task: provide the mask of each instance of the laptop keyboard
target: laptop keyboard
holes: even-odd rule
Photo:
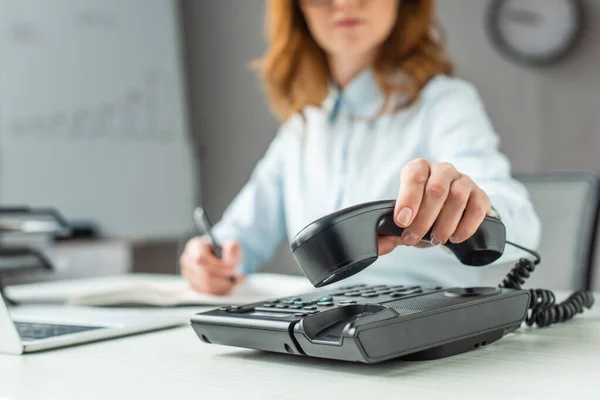
[[[35,323],[19,322],[15,322],[16,329],[23,340],[38,340],[43,339],[75,333],[98,329],[102,329],[104,327],[86,326],[65,325],[47,324]]]

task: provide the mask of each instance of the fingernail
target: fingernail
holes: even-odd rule
[[[406,227],[409,223],[412,215],[412,211],[409,207],[404,207],[399,213],[397,217],[398,222],[402,225]]]
[[[431,239],[431,244],[435,245],[433,246],[438,246],[442,244],[442,241],[437,238],[438,237],[433,236]]]
[[[453,236],[449,238],[450,242],[455,243],[456,243],[456,242],[458,238],[454,236]]]
[[[409,233],[405,234],[403,241],[405,245],[411,246],[416,244],[418,241],[418,237],[416,234],[412,233]]]

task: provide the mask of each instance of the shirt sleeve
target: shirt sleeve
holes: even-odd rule
[[[284,214],[284,203],[282,174],[284,166],[282,161],[289,143],[289,133],[283,126],[269,145],[266,151],[253,170],[247,182],[225,210],[221,219],[214,227],[213,234],[218,241],[235,240],[239,242],[243,250],[243,257],[238,271],[243,274],[250,274],[257,271],[264,264],[270,260],[279,244],[285,236],[286,228]]]
[[[447,81],[434,90],[425,92],[425,101],[428,106],[427,123],[429,132],[430,162],[448,162],[454,165],[458,171],[469,176],[489,197],[493,207],[506,227],[507,239],[527,248],[534,249],[538,247],[540,236],[540,222],[524,185],[512,177],[510,164],[507,158],[499,149],[500,141],[487,115],[479,95],[475,88],[468,83],[457,79]],[[514,259],[524,254],[508,245],[501,260]]]

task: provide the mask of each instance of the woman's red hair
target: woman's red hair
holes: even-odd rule
[[[319,107],[327,95],[329,83],[331,79],[325,55],[310,33],[302,12],[295,0],[269,0],[266,8],[267,38],[269,46],[266,53],[256,64],[266,88],[272,109],[282,120],[310,105]],[[400,0],[397,20],[387,40],[383,43],[373,68],[377,80],[387,99],[394,93],[399,93],[407,96],[403,105],[411,104],[417,99],[421,90],[432,77],[441,74],[451,74],[453,69],[451,62],[447,58],[443,47],[435,38],[434,32],[435,20],[435,0]],[[399,84],[392,82],[391,76],[395,76],[399,71],[409,78],[408,83]]]

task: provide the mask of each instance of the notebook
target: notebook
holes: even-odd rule
[[[223,296],[199,293],[191,289],[186,281],[181,276],[156,274],[132,274],[84,279],[78,279],[11,286],[6,288],[6,294],[16,301],[24,303],[43,303],[64,304],[82,306],[152,306],[169,307],[178,306],[231,305],[252,303],[272,298],[291,296],[314,289],[305,277],[266,273],[258,273],[246,277],[245,281],[234,288],[230,294]]]

